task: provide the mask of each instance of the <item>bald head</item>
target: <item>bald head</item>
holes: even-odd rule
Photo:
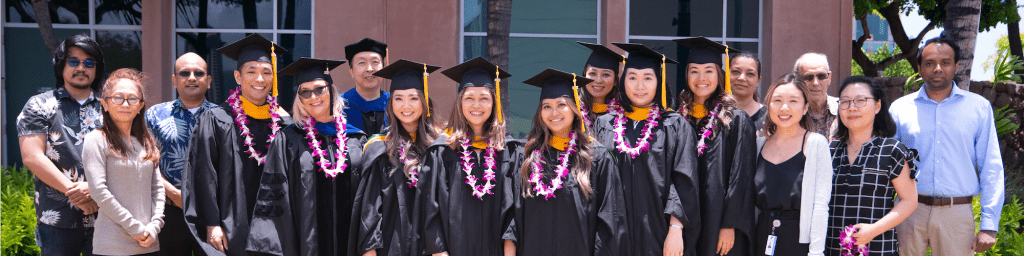
[[[823,53],[804,53],[795,63],[793,72],[807,85],[810,92],[807,99],[812,106],[812,111],[818,112],[823,111],[818,107],[826,106],[828,97],[827,91],[831,83],[831,73],[827,58]]]
[[[207,63],[197,54],[190,52],[184,54],[177,59],[175,63],[175,70],[172,76],[174,86],[183,102],[195,104],[201,103],[209,87],[212,80],[207,67]]]

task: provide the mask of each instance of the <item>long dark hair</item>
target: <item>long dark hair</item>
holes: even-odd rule
[[[748,52],[740,52],[733,55],[730,59],[730,65],[735,67],[735,61],[742,58],[747,58],[755,61],[756,65],[755,69],[757,73],[757,76],[759,80],[762,78],[762,71],[761,67],[762,65],[761,61],[757,56],[752,53]],[[760,97],[759,92],[755,87],[755,91],[752,95],[755,102],[760,102]],[[731,72],[729,69],[724,72]],[[757,86],[759,85],[754,85]]]
[[[447,127],[452,132],[448,140],[447,145],[451,148],[461,148],[461,141],[469,136],[468,133],[472,132],[472,128],[462,112],[463,108],[461,101],[466,91],[465,89],[458,92],[455,103],[453,107]],[[499,113],[497,110],[497,103],[493,103],[490,117],[486,120],[483,126],[483,135],[479,135],[481,139],[489,141],[489,146],[495,148],[495,150],[504,150],[506,130],[506,122],[498,122],[497,117]],[[492,96],[492,101],[496,101],[495,92],[495,88],[488,88]],[[507,120],[507,117],[502,117],[503,120]]]
[[[867,85],[872,96],[876,101],[880,101],[881,105],[880,111],[874,117],[874,121],[872,129],[872,135],[880,137],[892,137],[896,135],[897,127],[889,113],[889,107],[890,103],[886,100],[883,90],[879,84],[873,79],[863,76],[852,76],[843,80],[839,88],[840,93],[849,86],[855,84],[862,84]],[[850,132],[840,117],[835,134],[834,139],[847,139]]]
[[[580,90],[580,94],[581,102],[589,111],[587,119],[591,120],[595,120],[598,116],[593,110],[593,104],[594,100],[588,89],[586,89],[586,85],[583,85],[583,90]],[[611,89],[605,97],[606,102],[610,99],[614,99],[618,97],[619,91],[620,90],[618,86],[619,80],[619,69],[611,69],[613,73],[613,84]],[[587,72],[589,68],[602,69],[589,65],[585,65],[583,73],[585,78]]]
[[[401,141],[412,141],[405,150],[406,158],[412,161],[403,167],[403,171],[407,176],[413,168],[419,165],[421,159],[427,148],[438,136],[437,125],[434,118],[432,102],[428,102],[423,96],[425,92],[417,89],[423,111],[418,119],[418,124],[416,130],[417,135],[414,142],[408,132],[394,114],[393,104],[395,96],[390,98],[386,109],[387,123],[391,124],[389,129],[385,136],[385,142],[389,158],[391,162],[398,166],[405,164],[400,161]],[[397,167],[390,171],[389,175],[393,175]]]
[[[777,87],[784,85],[793,84],[802,94],[805,104],[809,104],[808,102],[807,95],[809,95],[809,90],[806,84],[794,73],[788,73],[783,75],[774,81],[770,87],[766,95],[766,105],[770,105],[770,100]],[[770,118],[771,107],[769,107],[769,118],[765,118],[765,121],[762,127],[761,134],[764,136],[771,136],[777,131],[777,125]],[[806,130],[813,130],[813,125],[809,115],[809,111],[801,117],[799,125]]]
[[[144,118],[144,114],[148,108],[145,105],[145,95],[144,84],[148,76],[137,70],[130,68],[122,68],[114,71],[106,81],[103,88],[102,95],[103,100],[107,100],[107,97],[111,97],[112,91],[114,86],[118,81],[123,79],[132,81],[135,84],[140,96],[140,100],[138,104],[142,104],[143,106],[139,113],[133,118],[130,131],[130,136],[137,139],[145,152],[142,161],[152,161],[155,165],[159,163],[160,154],[155,141],[147,129]],[[119,158],[126,159],[129,155],[129,151],[126,142],[127,140],[118,128],[108,111],[102,111],[104,125],[100,129],[108,144],[111,154]]]
[[[712,134],[714,135],[721,131],[730,129],[729,125],[733,118],[732,113],[735,109],[736,101],[735,97],[725,92],[724,85],[724,74],[721,68],[717,64],[713,64],[717,73],[718,81],[715,91],[710,95],[704,104],[708,111],[713,111],[713,106],[719,102],[723,105],[721,110],[717,114],[717,118],[715,127],[720,127],[720,129],[715,129]],[[693,101],[696,95],[690,90],[687,79],[687,85],[681,91],[679,95],[679,113],[686,117],[690,109],[690,105]]]
[[[625,112],[633,112],[633,105],[632,101],[628,97],[625,88],[626,71],[624,69],[622,74],[619,76],[617,88],[618,86],[622,93],[618,93],[617,97],[619,102],[621,106]],[[663,78],[659,69],[653,69],[656,77],[656,84],[655,95],[651,103],[660,106],[661,111],[668,111],[668,106],[661,104],[661,99],[662,95],[661,88],[661,82]],[[668,88],[666,88],[666,93],[669,93]],[[666,98],[667,101],[671,100],[670,98]],[[670,102],[665,102],[668,104],[673,104]]]
[[[71,47],[77,47],[95,60],[95,73],[91,87],[94,92],[99,92],[104,84],[103,78],[105,71],[104,58],[100,47],[94,39],[84,34],[80,34],[69,37],[62,41],[58,47],[54,50],[52,63],[56,80],[56,88],[63,88],[65,83],[63,76],[64,69],[67,67],[67,59]]]
[[[591,155],[591,143],[588,134],[582,130],[582,114],[578,109],[573,99],[564,97],[572,110],[574,119],[571,125],[572,129],[572,133],[576,135],[576,141],[578,149],[572,157],[571,171],[585,196],[589,198],[593,191],[590,181],[590,173],[592,168]],[[527,197],[533,197],[533,184],[529,182],[534,167],[533,163],[538,160],[538,156],[533,155],[533,151],[537,150],[546,151],[551,149],[545,146],[550,143],[553,135],[545,125],[541,116],[542,106],[539,105],[533,119],[533,125],[531,130],[526,137],[526,142],[524,148],[524,152],[527,157],[525,161],[521,166],[520,175],[523,185],[523,189],[522,194]],[[545,159],[546,165],[557,165],[557,159]]]

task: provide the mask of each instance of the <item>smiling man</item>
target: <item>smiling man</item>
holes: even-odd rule
[[[185,218],[190,230],[208,255],[246,255],[246,240],[249,234],[249,224],[255,208],[256,197],[268,147],[274,136],[281,128],[291,124],[291,120],[276,102],[273,80],[276,71],[271,64],[271,45],[279,55],[287,51],[256,33],[219,49],[222,54],[238,61],[233,77],[240,87],[232,91],[228,101],[201,114],[190,142],[185,165],[181,175],[182,202]],[[196,76],[197,68],[179,70],[178,76],[189,75],[189,80]],[[189,90],[186,84],[184,90],[187,94]]]
[[[368,38],[364,38],[358,42],[345,46],[345,53],[350,67],[349,73],[356,84],[354,88],[341,95],[347,105],[345,112],[350,125],[362,130],[367,134],[382,134],[386,129],[386,107],[390,94],[382,90],[383,79],[372,74],[380,70],[386,65],[387,44]]]
[[[807,95],[809,103],[809,112],[814,127],[813,131],[823,135],[827,138],[831,137],[832,133],[835,129],[838,109],[838,97],[833,97],[828,95],[828,89],[831,84],[831,73],[827,58],[824,54],[818,53],[805,53],[795,62],[793,71],[800,79],[804,81],[810,91],[810,95]]]

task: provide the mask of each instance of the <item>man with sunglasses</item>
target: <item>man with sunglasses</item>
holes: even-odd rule
[[[191,234],[184,220],[181,192],[181,173],[184,167],[189,143],[194,128],[200,114],[218,105],[205,100],[205,93],[209,89],[212,78],[208,72],[208,64],[197,54],[190,52],[181,56],[176,60],[172,80],[179,99],[154,105],[145,114],[146,124],[160,147],[161,157],[159,164],[164,179],[163,184],[167,198],[164,213],[165,224],[158,237],[161,248],[158,255],[205,255]]]
[[[794,65],[793,71],[798,77],[804,81],[810,91],[810,95],[807,95],[809,106],[809,115],[814,127],[813,131],[830,138],[835,130],[838,108],[838,97],[833,97],[828,95],[828,89],[831,84],[831,73],[826,55],[812,52],[804,54],[798,58]]]
[[[40,248],[42,255],[92,255],[93,225],[98,207],[90,196],[81,159],[82,143],[86,134],[102,126],[101,105],[99,95],[105,73],[101,49],[95,40],[85,35],[76,35],[66,39],[55,49],[52,60],[56,81],[56,88],[31,97],[17,119],[20,149],[24,165],[35,175],[35,206],[38,223],[36,231],[37,244]]]

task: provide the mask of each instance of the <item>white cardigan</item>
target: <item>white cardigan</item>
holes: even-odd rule
[[[802,183],[802,189],[800,211],[800,224],[799,243],[809,243],[809,256],[819,256],[823,254],[827,232],[833,173],[832,160],[829,147],[829,143],[823,135],[811,132],[807,139],[804,151],[806,158]],[[757,141],[758,155],[766,140],[766,137],[759,137]]]

